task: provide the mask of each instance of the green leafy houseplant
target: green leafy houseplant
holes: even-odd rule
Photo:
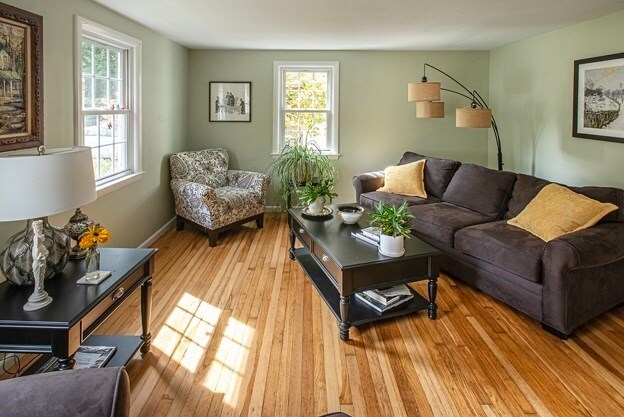
[[[326,203],[328,199],[330,204],[338,194],[334,193],[331,191],[334,185],[333,179],[322,179],[316,184],[312,182],[307,182],[304,188],[298,192],[299,196],[300,202],[306,205],[312,204],[314,202],[320,197],[323,198],[323,202]]]
[[[370,214],[371,219],[370,225],[380,230],[382,235],[390,236],[394,238],[398,237],[411,238],[409,223],[414,217],[407,210],[407,202],[398,207],[384,203],[380,203],[376,206],[376,210]]]
[[[304,186],[311,182],[321,182],[322,180],[333,179],[335,175],[335,169],[326,155],[323,155],[321,151],[315,143],[308,143],[306,134],[306,139],[301,138],[297,140],[293,140],[287,141],[277,158],[272,162],[268,169],[269,174],[274,178],[278,188],[278,199],[279,205],[283,210],[288,207],[290,195],[299,187]]]

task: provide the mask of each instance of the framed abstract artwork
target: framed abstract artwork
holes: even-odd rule
[[[43,17],[5,4],[0,2],[0,152],[42,146],[44,141],[43,130]]]
[[[251,82],[209,82],[209,122],[251,122]]]
[[[574,61],[574,90],[573,137],[624,143],[624,53],[616,54]]]

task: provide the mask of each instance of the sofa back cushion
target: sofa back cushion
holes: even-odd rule
[[[503,219],[510,219],[518,216],[540,191],[547,185],[551,184],[551,182],[543,179],[528,175],[522,174],[517,174],[517,178],[513,190],[511,198],[508,204],[508,210]],[[624,222],[624,190],[611,187],[586,186],[584,187],[567,187],[573,191],[600,202],[615,204],[619,209],[606,215],[599,223],[612,222]]]
[[[511,172],[495,170],[472,164],[463,164],[459,168],[452,179],[442,198],[445,201],[463,207],[467,208],[485,215],[493,219],[501,219],[507,208],[507,203],[513,187],[516,178],[516,174]]]
[[[419,161],[419,160],[426,159],[424,174],[425,189],[428,195],[432,195],[441,199],[455,173],[461,164],[460,162],[451,160],[421,155],[413,152],[405,152],[398,165],[403,165]]]
[[[229,155],[226,149],[222,148],[212,148],[199,151],[183,152],[175,154],[170,157],[170,169],[172,179],[179,179],[202,184],[215,188],[223,187],[227,185],[227,174],[229,162]]]

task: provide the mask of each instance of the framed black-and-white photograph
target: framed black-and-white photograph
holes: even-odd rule
[[[574,96],[573,137],[624,143],[624,53],[616,54],[574,61]]]
[[[209,97],[210,101],[209,118],[210,122],[251,122],[251,82],[209,82]]]

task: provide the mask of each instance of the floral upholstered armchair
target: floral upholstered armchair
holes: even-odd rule
[[[177,153],[170,157],[171,185],[174,196],[178,231],[183,229],[185,222],[195,224],[207,232],[210,246],[216,246],[219,233],[233,227],[255,220],[258,228],[263,226],[267,190],[271,179],[265,174],[245,171],[228,170],[229,156],[227,150],[222,148],[214,148],[198,151]]]

